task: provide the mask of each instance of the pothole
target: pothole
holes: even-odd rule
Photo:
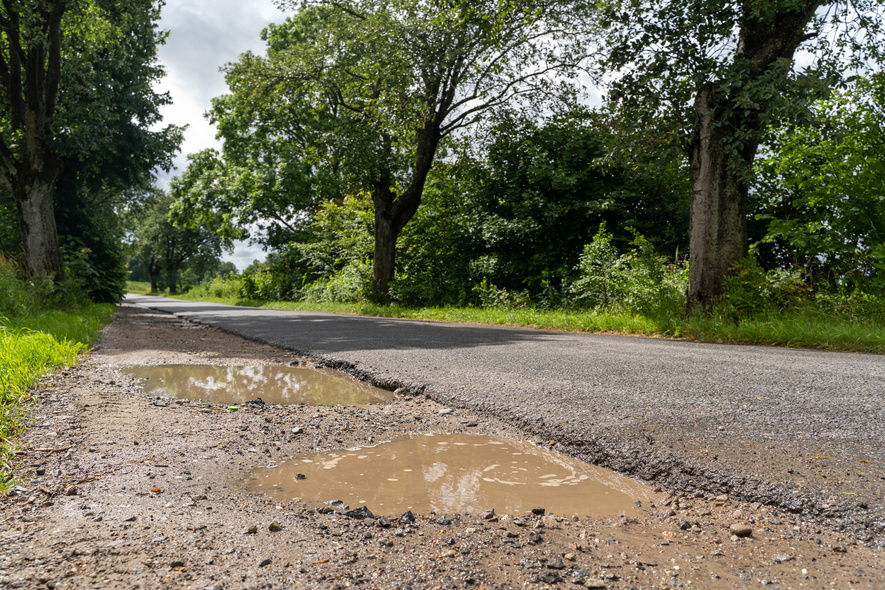
[[[391,392],[356,382],[333,371],[299,367],[269,365],[247,366],[177,365],[128,367],[120,371],[144,380],[145,391],[187,399],[207,401],[222,404],[241,404],[259,398],[269,404],[300,404],[321,406],[382,404],[391,402],[395,397]]]
[[[276,500],[300,499],[309,504],[321,505],[340,500],[336,507],[345,510],[364,506],[377,515],[393,515],[409,510],[419,513],[477,513],[493,507],[498,514],[522,514],[542,506],[548,513],[593,517],[636,515],[640,504],[650,499],[651,490],[636,481],[556,452],[540,448],[528,442],[474,435],[421,435],[379,445],[301,456],[281,464],[253,469],[243,483],[249,491],[264,493]]]

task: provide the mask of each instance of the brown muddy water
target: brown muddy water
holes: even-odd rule
[[[121,371],[144,380],[143,386],[147,392],[195,400],[199,400],[222,404],[240,404],[259,398],[268,404],[300,404],[321,406],[344,405],[363,405],[388,403],[394,399],[393,393],[356,382],[333,371],[326,371],[303,367],[266,365],[260,366],[164,365],[126,368]]]
[[[631,479],[526,442],[472,435],[422,435],[379,445],[301,456],[284,463],[254,469],[243,481],[249,491],[267,494],[276,500],[300,499],[306,503],[318,505],[339,500],[350,508],[365,506],[376,515],[395,515],[409,510],[419,513],[477,513],[493,507],[498,514],[525,514],[537,506],[557,515],[600,517],[637,514],[638,502],[645,504],[652,496],[649,488]]]

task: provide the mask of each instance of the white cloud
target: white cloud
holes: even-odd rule
[[[159,91],[171,93],[173,104],[163,109],[163,124],[188,125],[181,151],[175,158],[176,174],[185,168],[187,155],[211,147],[218,147],[214,129],[203,115],[211,107],[211,99],[228,91],[221,67],[236,60],[244,52],[264,53],[264,44],[260,38],[260,31],[272,22],[282,22],[286,15],[275,7],[271,0],[169,0],[162,10],[160,29],[170,32],[166,44],[160,48],[158,58],[168,74],[158,86]],[[243,268],[256,259],[264,259],[264,253],[258,248],[239,243],[233,256],[225,257]],[[168,184],[169,175],[158,179],[162,187]]]

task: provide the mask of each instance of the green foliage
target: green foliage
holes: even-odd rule
[[[150,278],[152,286],[156,287],[161,273],[165,273],[167,283],[174,293],[180,285],[178,274],[190,262],[196,270],[218,264],[218,257],[222,251],[232,249],[232,241],[202,226],[183,227],[174,225],[170,219],[170,211],[177,192],[182,190],[182,182],[178,179],[173,179],[171,185],[172,195],[165,195],[158,191],[150,198],[145,199],[143,208],[132,211],[130,223],[137,228],[133,231],[131,248]]]
[[[369,301],[372,290],[372,266],[370,260],[366,259],[349,262],[340,270],[330,277],[320,279],[304,287],[300,293],[300,298],[305,301],[314,302],[355,303]]]
[[[513,290],[527,290],[536,297],[551,285],[559,285],[573,281],[581,248],[593,238],[593,230],[603,222],[613,229],[616,247],[625,247],[630,241],[629,227],[635,228],[664,250],[674,251],[685,243],[688,212],[687,191],[681,182],[658,175],[653,181],[645,177],[648,165],[639,173],[639,159],[627,166],[611,158],[613,139],[608,120],[599,113],[573,112],[543,124],[510,118],[495,126],[487,159],[482,165],[482,173],[472,205],[478,209],[479,225],[475,228],[478,254],[472,264],[472,275],[487,278],[495,284]]]
[[[760,178],[754,195],[760,252],[766,267],[800,268],[820,288],[838,288],[846,292],[861,290],[880,292],[885,288],[885,132],[885,74],[877,73],[858,80],[850,90],[835,93],[831,98],[816,104],[814,122],[805,125],[784,127],[775,131],[775,140],[766,158],[758,166]]]
[[[14,438],[23,428],[26,416],[24,406],[30,398],[29,390],[42,375],[56,368],[75,363],[78,355],[86,350],[89,344],[98,338],[100,328],[113,317],[113,306],[90,304],[76,292],[76,285],[70,284],[57,285],[50,278],[24,279],[14,263],[0,255],[0,464],[0,492],[11,483],[13,474]]]
[[[605,224],[601,224],[594,240],[583,249],[578,266],[580,277],[571,284],[568,289],[578,304],[598,308],[615,308],[652,318],[668,318],[682,315],[685,307],[685,292],[687,284],[687,269],[656,254],[650,242],[639,233],[634,233],[633,248],[621,255],[612,244],[613,236],[606,231]]]

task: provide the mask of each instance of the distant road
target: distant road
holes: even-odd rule
[[[565,451],[630,474],[666,485],[714,493],[728,492],[748,499],[764,501],[823,518],[845,518],[845,526],[866,528],[885,537],[885,467],[885,356],[715,344],[608,335],[582,334],[304,312],[274,311],[128,294],[125,302],[145,306],[339,365],[377,382],[423,392],[446,404],[473,408],[517,423],[539,438],[556,440]]]

